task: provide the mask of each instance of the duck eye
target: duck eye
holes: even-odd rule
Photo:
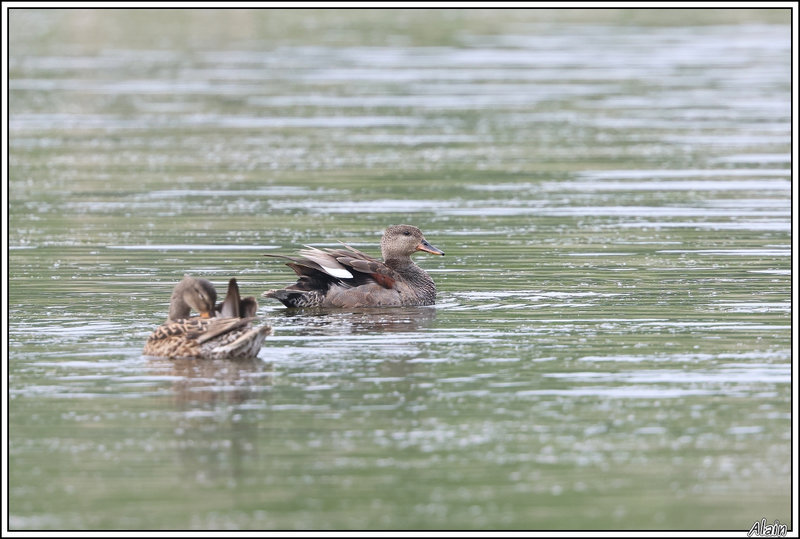
[[[411,235],[409,231],[405,231],[402,233],[406,236],[410,236]]]

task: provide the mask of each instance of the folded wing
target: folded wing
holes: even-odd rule
[[[299,251],[298,256],[276,255],[264,255],[288,260],[287,265],[292,268],[299,277],[297,283],[288,287],[287,290],[314,291],[326,290],[334,284],[346,287],[354,287],[374,282],[385,288],[393,288],[397,279],[395,272],[383,263],[345,244],[345,249],[320,249],[309,247]]]

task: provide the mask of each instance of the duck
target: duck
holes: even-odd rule
[[[257,301],[253,296],[241,298],[236,278],[230,279],[224,301],[218,304],[216,291],[212,283],[205,279],[186,275],[173,289],[167,321],[154,330],[145,343],[142,355],[174,359],[183,358],[214,359],[251,359],[257,356],[267,335],[272,331],[268,324],[252,327],[256,319]],[[193,308],[198,314],[190,317]]]
[[[287,265],[292,268],[299,277],[297,282],[282,289],[267,290],[262,297],[276,299],[289,308],[343,308],[348,309],[368,307],[423,306],[435,304],[436,289],[433,279],[410,258],[417,250],[444,257],[444,252],[428,242],[419,228],[412,225],[403,224],[386,227],[380,243],[383,261],[378,260],[344,243],[341,249],[322,249],[306,246],[295,256],[268,254],[264,256],[288,260]]]

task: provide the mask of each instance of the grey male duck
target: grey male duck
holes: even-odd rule
[[[145,343],[143,355],[170,358],[229,359],[244,359],[256,357],[271,327],[265,324],[254,328],[252,322],[256,320],[257,303],[254,297],[241,298],[236,279],[230,279],[226,296],[222,303],[216,304],[216,291],[212,283],[205,279],[186,276],[175,286],[171,298],[168,319],[151,334]],[[199,314],[190,317],[192,308]]]
[[[443,256],[445,252],[429,244],[418,227],[407,225],[393,225],[386,229],[381,240],[382,262],[345,244],[343,249],[320,249],[308,247],[299,251],[297,256],[275,255],[264,255],[288,260],[287,265],[292,268],[299,277],[296,283],[281,289],[270,290],[264,293],[264,297],[277,299],[288,307],[302,308],[319,307],[348,308],[431,305],[435,303],[436,287],[430,276],[410,259],[413,253],[420,251]]]

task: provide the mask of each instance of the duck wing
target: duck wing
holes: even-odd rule
[[[235,278],[231,278],[229,282],[227,292],[224,301],[216,305],[216,316],[223,318],[249,318],[255,315],[257,308],[257,303],[254,297],[241,298],[237,282]]]
[[[286,289],[307,291],[314,290],[327,290],[333,283],[346,287],[353,287],[374,282],[386,288],[391,288],[396,280],[396,273],[383,263],[351,247],[345,245],[346,249],[327,249],[323,250],[308,246],[298,252],[298,256],[267,254],[266,256],[288,260],[287,265],[292,268],[299,277],[298,282]]]
[[[346,249],[325,249],[329,254],[337,260],[340,264],[356,273],[363,275],[385,288],[392,288],[398,279],[396,272],[384,263],[364,253],[345,244],[343,244]]]
[[[181,339],[187,342],[192,341],[201,344],[225,334],[248,326],[255,318],[207,318],[193,317],[191,318],[167,322],[155,329],[148,338],[147,343],[152,344],[164,341]]]
[[[249,327],[254,318],[216,318],[212,320],[201,329],[187,334],[188,338],[197,340],[198,344],[202,344],[220,337],[223,335]]]

